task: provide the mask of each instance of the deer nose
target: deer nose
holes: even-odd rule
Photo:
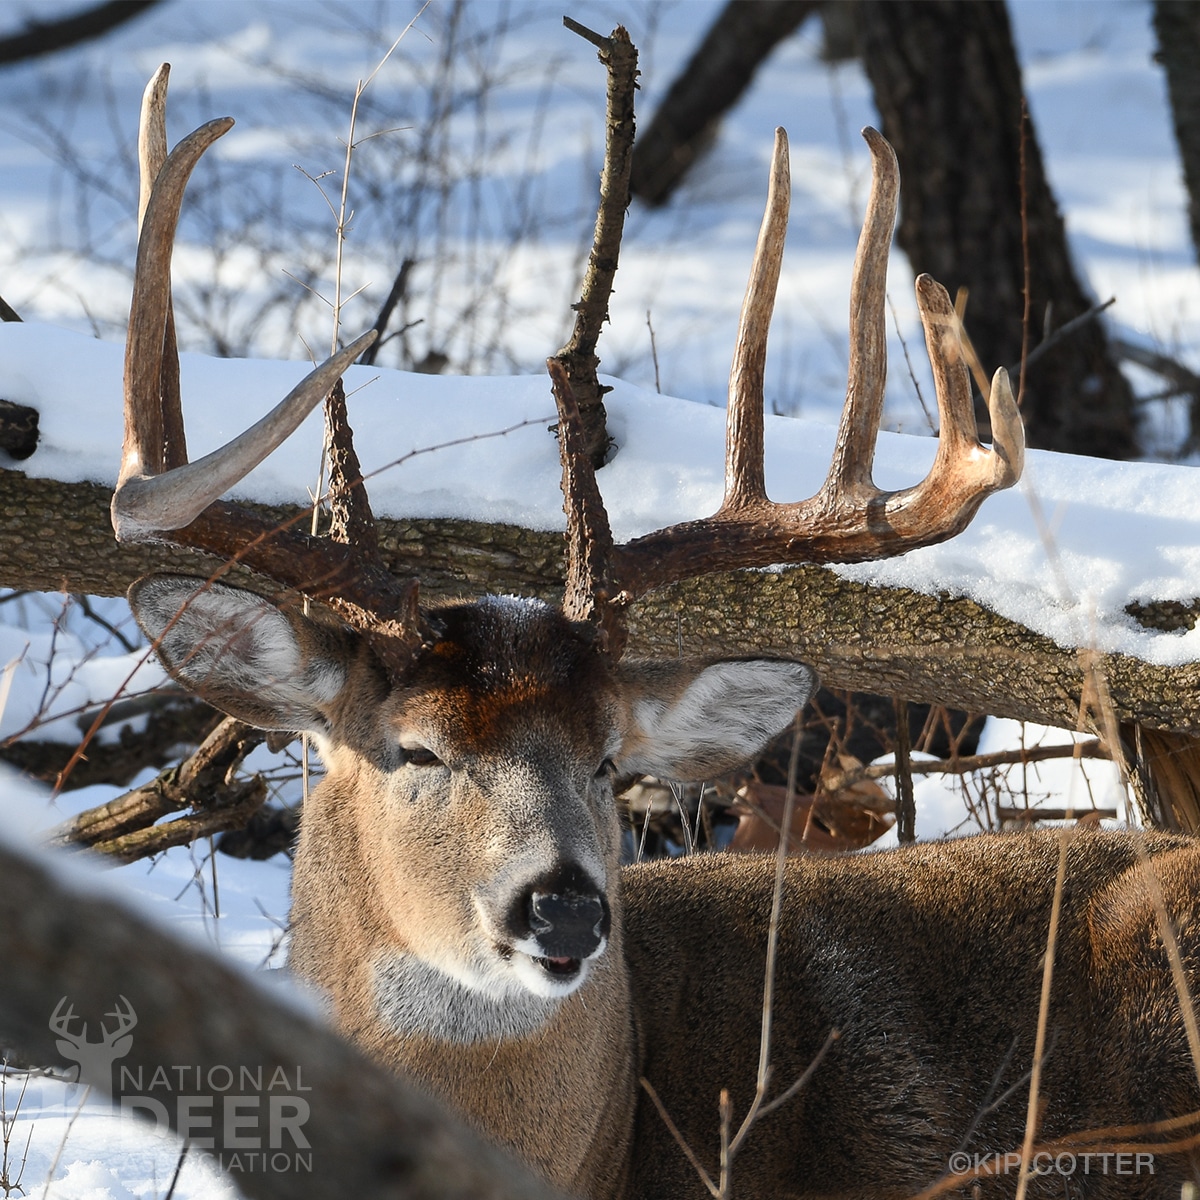
[[[602,896],[572,892],[552,893],[533,891],[528,898],[527,917],[530,930],[547,956],[576,959],[585,959],[595,952],[609,932],[611,920],[607,903]]]

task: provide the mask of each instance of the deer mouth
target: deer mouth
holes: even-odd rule
[[[582,968],[582,960],[578,958],[555,956],[531,956],[534,963],[548,975],[560,982],[568,982],[578,976]]]

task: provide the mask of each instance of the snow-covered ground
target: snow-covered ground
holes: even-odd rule
[[[224,112],[239,122],[200,168],[175,263],[183,346],[294,361],[239,363],[185,354],[185,396],[193,457],[212,447],[280,397],[330,341],[330,309],[333,218],[309,176],[340,170],[352,91],[410,19],[416,6],[171,0],[97,45],[0,72],[0,293],[29,323],[0,327],[0,395],[42,410],[43,446],[21,469],[67,478],[113,480],[119,451],[120,344],[133,242],[129,149],[142,85],[160,61],[172,61],[171,137]],[[358,134],[396,128],[356,152],[345,282],[344,328],[352,334],[370,325],[402,259],[416,259],[404,320],[422,320],[408,335],[410,361],[434,350],[477,377],[435,378],[396,373],[396,345],[383,351],[378,372],[355,368],[352,418],[370,470],[418,449],[532,420],[512,434],[412,458],[372,481],[372,502],[385,514],[473,516],[555,528],[561,520],[550,401],[540,362],[563,341],[592,219],[602,125],[603,73],[589,47],[561,28],[561,4],[467,2],[453,26],[451,6],[436,0],[370,87]],[[662,213],[633,208],[602,358],[620,381],[610,401],[619,453],[602,480],[619,537],[715,508],[721,480],[721,412],[669,397],[720,403],[776,123],[790,130],[794,187],[791,231],[768,365],[767,406],[805,419],[770,422],[767,483],[778,500],[812,493],[823,475],[844,386],[849,275],[868,162],[854,130],[874,120],[868,86],[856,66],[822,65],[812,24],[778,50],[675,203]],[[1038,133],[1080,266],[1121,327],[1200,370],[1200,285],[1185,226],[1186,204],[1145,2],[1034,3],[1011,5]],[[1031,454],[1026,485],[987,502],[969,532],[950,544],[853,571],[878,581],[962,591],[1049,636],[1073,643],[1085,627],[1099,646],[1167,664],[1196,660],[1200,634],[1145,631],[1123,615],[1128,600],[1190,599],[1200,574],[1200,507],[1190,466],[1103,463]],[[29,1143],[23,1192],[83,1200],[165,1195],[179,1148],[118,1122],[65,1084],[34,1078],[20,1104],[0,1182]],[[115,878],[177,926],[200,931],[252,967],[277,960],[287,905],[287,863],[209,862],[206,844],[121,870]],[[138,662],[77,617],[52,634],[53,602],[0,604],[0,697],[0,735],[22,728],[48,695],[63,715],[110,694]],[[623,21],[643,51],[641,113],[650,114],[717,2],[571,4],[571,16],[603,31]],[[49,796],[7,774],[0,778],[0,819],[40,828],[115,794],[111,787]],[[247,482],[261,499],[299,499],[316,476],[316,424]],[[1092,763],[1090,784],[1061,764],[1043,765],[1012,789],[1114,805],[1112,769]],[[878,482],[895,487],[921,475],[934,449],[928,438],[881,437]],[[964,827],[962,795],[929,778],[918,787],[918,834],[932,837]],[[895,335],[886,421],[890,428],[924,432],[924,420]],[[923,388],[930,394],[906,262],[893,262],[889,288]],[[235,1194],[199,1156],[189,1156],[173,1195],[208,1199]],[[74,4],[0,1],[0,29]],[[1160,404],[1150,413],[1164,448],[1179,440],[1179,413]],[[1029,733],[992,721],[982,750],[1011,746]],[[431,92],[462,94],[439,120]],[[1047,513],[1051,541],[1031,517],[1031,493]],[[11,1117],[21,1080],[10,1078],[0,1106]],[[53,732],[72,737],[75,716],[62,715]],[[116,601],[101,606],[108,620],[123,619]],[[147,666],[131,689],[159,677]],[[339,179],[320,181],[335,200]]]

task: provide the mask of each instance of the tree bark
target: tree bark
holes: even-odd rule
[[[1189,219],[1193,244],[1200,257],[1200,6],[1192,0],[1156,0],[1153,9],[1158,46],[1156,58],[1164,67],[1177,141],[1181,155],[1183,174],[1189,198]]]
[[[860,10],[863,58],[881,117],[882,131],[896,149],[904,183],[898,239],[916,273],[928,272],[954,295],[961,286],[970,290],[965,323],[986,371],[1021,360],[1024,289],[1021,215],[1022,81],[1003,0],[863,0]],[[1031,446],[1111,458],[1126,458],[1136,453],[1133,396],[1109,351],[1103,327],[1094,320],[1050,351],[1028,371],[1022,409]],[[1025,148],[1025,179],[1031,283],[1032,351],[1045,333],[1086,311],[1091,304],[1073,269],[1064,229],[1030,121]]]
[[[905,696],[910,700],[1073,728],[1085,679],[1077,648],[1063,647],[960,597],[934,596],[852,583],[821,567],[803,566],[772,572],[728,572],[663,588],[638,600],[629,610],[629,654],[640,656],[769,654],[812,662],[827,686]],[[120,595],[135,578],[154,570],[206,575],[220,565],[210,558],[160,545],[120,545],[113,539],[108,514],[109,490],[99,485],[29,478],[19,471],[0,470],[0,586]],[[379,519],[380,550],[386,568],[400,576],[420,575],[424,595],[433,598],[508,591],[558,600],[562,597],[562,535],[467,521]],[[1200,662],[1169,669],[1118,654],[1103,657],[1117,719],[1161,729],[1200,734]],[[1182,626],[1195,619],[1196,605],[1181,597],[1176,610],[1160,614],[1161,605],[1135,611],[1148,624]],[[271,586],[235,571],[227,579],[268,592]],[[262,508],[262,514],[283,522],[293,512]]]

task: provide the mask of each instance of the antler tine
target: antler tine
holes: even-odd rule
[[[305,534],[290,521],[281,522],[218,499],[283,442],[334,387],[346,369],[378,338],[373,329],[321,364],[254,426],[196,463],[188,464],[183,449],[177,361],[171,318],[171,258],[183,195],[190,175],[205,150],[234,124],[228,117],[206,123],[166,154],[165,105],[169,67],[163,64],[144,94],[139,142],[142,188],[139,208],[140,234],[125,360],[125,446],[111,513],[118,540],[162,540],[246,565],[284,589],[325,603],[370,640],[388,674],[400,679],[417,653],[437,632],[419,610],[416,580],[397,581],[359,536],[352,545]],[[169,433],[164,455],[164,417],[169,430],[172,411],[179,417],[179,439]],[[351,466],[345,487],[361,487],[356,467]],[[348,450],[351,431],[343,424],[341,449]],[[357,515],[370,518],[365,505]]]
[[[169,440],[176,450],[182,450],[182,425],[177,362],[170,319],[170,263],[183,195],[190,175],[205,150],[234,124],[230,117],[211,121],[185,138],[155,171],[159,148],[165,146],[166,71],[160,67],[144,96],[141,137],[143,178],[155,174],[142,218],[125,362],[125,448],[111,518],[119,540],[138,540],[188,525],[216,499],[243,478],[297,428],[359,354],[376,340],[376,331],[368,332],[313,371],[264,418],[219,450],[192,464],[175,465],[164,474],[164,429],[177,422],[179,436]],[[163,371],[169,361],[174,370]]]
[[[168,155],[165,116],[170,64],[162,63],[144,89],[140,114],[138,143],[139,183],[138,229],[140,233],[155,181]]]
[[[886,381],[886,335],[885,316],[887,265],[898,204],[900,181],[898,164],[892,146],[872,127],[861,131],[872,155],[872,185],[852,273],[849,331],[850,352],[847,393],[829,473],[822,492],[835,496],[846,491],[872,488],[872,468],[876,439],[882,414]]]
[[[916,279],[916,296],[926,336],[926,345],[933,371],[939,414],[939,445],[934,464],[918,490],[968,492],[981,489],[995,490],[1011,486],[1021,475],[1024,457],[1024,432],[1005,368],[998,369],[993,377],[988,403],[992,423],[993,445],[989,450],[979,444],[967,364],[961,346],[959,319],[946,290],[926,273]]]
[[[298,384],[273,410],[224,446],[202,458],[158,476],[133,476],[123,481],[114,494],[112,513],[118,540],[140,540],[156,533],[181,529],[196,519],[212,502],[235,485],[287,439],[321,401],[356,358],[376,340],[376,331],[371,330],[325,361]]]
[[[138,249],[125,358],[125,439],[117,492],[127,480],[138,475],[157,475],[163,468],[163,409],[161,388],[165,333],[170,304],[170,268],[175,232],[186,182],[203,152],[233,125],[232,118],[222,118],[206,123],[183,140],[168,157],[157,176],[144,215]]]
[[[140,188],[139,192],[138,229],[140,233],[155,181],[167,157],[167,144],[165,115],[170,63],[160,65],[144,91],[139,126],[138,151]],[[188,462],[180,394],[178,353],[172,302],[168,299],[159,387],[162,418],[161,451],[161,469],[168,470]]]
[[[763,421],[765,364],[768,335],[779,280],[790,207],[790,164],[787,135],[783,129],[776,127],[766,204],[741,312],[730,372],[727,418],[725,494],[721,512],[734,511],[765,501]]]

